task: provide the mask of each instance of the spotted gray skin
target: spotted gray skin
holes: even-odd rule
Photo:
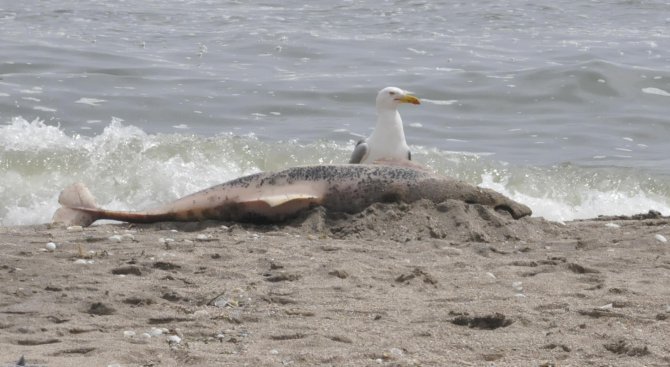
[[[413,202],[424,198],[437,203],[450,199],[489,206],[497,210],[506,210],[516,219],[532,214],[528,207],[512,200],[492,190],[480,188],[463,182],[434,174],[416,166],[373,165],[326,165],[295,167],[276,172],[258,173],[232,180],[184,197],[164,206],[151,210],[138,212],[110,211],[98,208],[90,192],[81,184],[75,184],[63,190],[59,199],[62,206],[54,215],[53,222],[71,225],[89,225],[99,219],[110,219],[131,222],[185,221],[214,220],[260,222],[278,222],[295,216],[305,209],[320,205],[331,211],[356,213],[377,202]]]

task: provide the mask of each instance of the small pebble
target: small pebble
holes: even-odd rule
[[[175,241],[175,240],[171,238],[159,238],[158,242],[162,244],[171,243]]]
[[[157,328],[153,327],[149,332],[150,335],[156,337],[154,336],[159,336],[163,334],[163,333],[162,329]]]
[[[615,223],[609,223],[605,224],[606,227],[613,228],[620,228],[620,225],[619,225]]]
[[[123,332],[124,337],[134,337],[136,335],[135,331],[128,330]]]
[[[77,225],[75,226],[71,226],[67,227],[67,231],[79,232],[84,230],[82,226]]]
[[[211,239],[211,236],[203,234],[199,234],[198,236],[197,234],[196,240],[201,241],[205,241]]]
[[[48,242],[46,245],[46,249],[49,251],[54,251],[56,248],[57,247],[55,243],[53,242]]]
[[[276,355],[280,353],[279,352],[277,349],[272,349],[271,351],[270,349],[270,354]]]
[[[169,335],[167,339],[170,344],[178,344],[180,343],[182,339],[179,336],[175,335]]]
[[[397,348],[391,348],[390,351],[390,353],[396,356],[401,356],[403,355],[403,351],[401,349]]]
[[[667,241],[668,241],[666,237],[660,234],[656,234],[654,238],[660,242],[665,243],[667,243]]]
[[[611,303],[598,307],[601,309],[611,309],[613,308],[613,304]]]
[[[141,336],[143,338],[148,339],[152,337],[150,334],[145,332],[146,333],[142,333]]]
[[[94,262],[94,260],[78,259],[73,262],[76,264],[93,264]]]
[[[108,239],[113,242],[122,242],[123,239],[122,236],[118,235],[112,235],[114,236],[110,236]]]
[[[513,282],[512,285],[513,289],[514,289],[519,292],[523,291],[523,289],[522,282],[518,281],[517,282]]]
[[[135,238],[133,234],[128,233],[121,235],[122,240],[128,240],[133,241]]]

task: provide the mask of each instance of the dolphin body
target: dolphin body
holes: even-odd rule
[[[415,164],[390,165],[382,164],[363,165],[343,164],[294,167],[275,172],[262,172],[238,178],[189,195],[161,207],[144,211],[111,211],[98,207],[93,196],[82,183],[75,183],[64,189],[59,196],[59,202],[62,206],[55,212],[52,222],[71,226],[76,225],[87,226],[100,219],[109,219],[127,222],[144,223],[168,221],[191,221],[214,220],[252,222],[279,222],[298,215],[301,211],[320,205],[331,211],[354,213],[360,212],[375,202],[412,202],[422,199],[427,199],[437,203],[450,199],[460,200],[467,203],[484,205],[509,212],[513,218],[518,219],[532,214],[531,209],[492,190],[477,187],[461,181],[434,174]]]

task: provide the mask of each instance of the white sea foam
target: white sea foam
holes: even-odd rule
[[[667,91],[662,89],[651,87],[647,87],[649,88],[643,88],[642,91],[643,92],[647,94],[651,94],[656,95],[670,97],[670,92]]]
[[[458,100],[434,100],[430,99],[422,98],[421,101],[424,102],[431,104],[440,105],[450,105],[454,104],[458,102]]]
[[[251,158],[236,155],[238,141],[228,144],[230,136],[208,139],[177,135],[149,135],[134,126],[126,126],[114,119],[101,134],[91,137],[65,134],[59,127],[47,125],[38,120],[29,122],[21,118],[15,118],[8,124],[0,126],[0,162],[5,163],[0,169],[0,225],[34,224],[48,222],[52,214],[58,206],[57,197],[60,189],[73,182],[80,181],[86,183],[97,198],[100,205],[114,209],[142,209],[158,205],[184,195],[233,178],[259,170]],[[253,145],[254,140],[247,138]]]
[[[52,108],[43,106],[34,106],[33,109],[36,110],[46,112],[57,112],[57,109]]]
[[[592,218],[602,215],[630,215],[647,212],[652,209],[660,212],[664,215],[670,215],[670,202],[669,198],[640,191],[634,194],[613,190],[583,189],[576,192],[571,192],[569,196],[567,191],[572,191],[571,187],[552,187],[538,196],[511,189],[506,185],[506,180],[497,181],[492,174],[487,173],[482,175],[481,187],[493,189],[529,206],[533,211],[533,216],[555,221],[564,221],[568,220]]]
[[[106,100],[94,98],[83,97],[78,100],[74,103],[84,104],[96,107],[100,105],[101,103],[106,102]]]

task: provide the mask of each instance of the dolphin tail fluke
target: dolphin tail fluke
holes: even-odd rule
[[[85,185],[81,183],[75,183],[65,188],[61,193],[58,201],[62,206],[53,214],[52,223],[57,224],[61,224],[71,226],[77,225],[84,226],[88,226],[98,219],[100,210],[97,205],[93,196]]]

